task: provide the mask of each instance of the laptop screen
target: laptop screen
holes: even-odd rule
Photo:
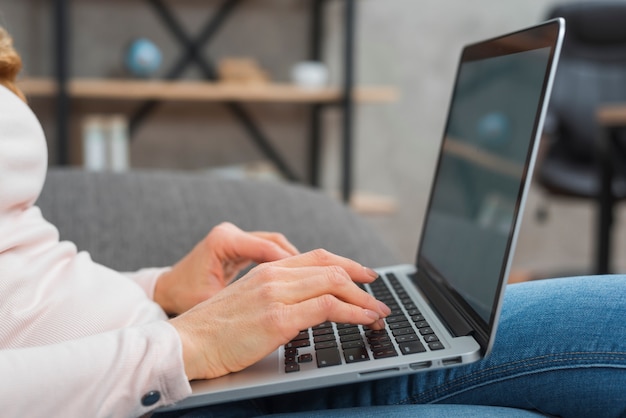
[[[472,312],[473,320],[486,329],[491,329],[500,294],[501,282],[505,279],[518,213],[541,113],[553,51],[553,42],[543,44],[534,40],[530,45],[508,36],[500,45],[494,40],[468,47],[464,51],[458,71],[428,211],[424,225],[418,258],[419,269],[427,268],[435,280],[464,308]]]

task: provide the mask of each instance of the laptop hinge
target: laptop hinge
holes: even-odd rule
[[[474,329],[466,319],[461,315],[455,307],[448,299],[420,269],[419,271],[411,275],[411,279],[417,284],[431,302],[431,307],[436,310],[449,330],[455,337],[471,335],[475,333]]]

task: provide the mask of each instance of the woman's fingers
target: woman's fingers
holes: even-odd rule
[[[352,260],[334,254],[322,249],[315,250],[302,254],[288,240],[285,236],[279,233],[261,231],[245,232],[232,224],[224,223],[215,228],[220,230],[220,237],[223,243],[225,237],[230,243],[224,249],[227,257],[238,260],[245,259],[260,263],[278,261],[280,266],[289,267],[312,266],[338,266],[344,269],[353,280],[359,282],[370,282],[378,277],[376,272],[359,264]]]
[[[299,250],[281,233],[270,232],[260,231],[255,231],[250,234],[255,236],[274,243],[284,250],[292,256],[295,255],[300,254]]]
[[[263,297],[267,300],[278,301],[289,305],[326,295],[331,295],[340,300],[353,305],[359,306],[374,312],[379,317],[387,316],[391,311],[388,307],[357,286],[343,268],[336,266],[310,266],[295,268],[290,268],[271,265],[259,267],[268,278],[262,285]]]
[[[375,329],[380,329],[384,327],[384,323],[381,316],[375,311],[345,302],[331,295],[326,294],[318,297],[306,300],[296,304],[290,305],[284,310],[286,316],[279,320],[288,322],[290,328],[298,330],[305,329],[327,321],[339,323],[361,324],[369,326]]]
[[[336,266],[342,268],[350,276],[353,281],[369,283],[375,280],[379,276],[375,271],[347,258],[339,256],[323,249],[317,249],[312,251],[277,261],[273,264],[277,266],[290,267],[317,266]]]
[[[223,223],[214,228],[216,232],[216,239],[212,240],[211,245],[215,248],[221,247],[225,258],[239,260],[244,259],[260,263],[273,261],[299,254],[299,251],[289,242],[285,236],[279,233],[261,231],[253,232],[247,232],[230,223]]]

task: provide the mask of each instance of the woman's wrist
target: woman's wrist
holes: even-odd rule
[[[157,280],[155,286],[154,290],[153,301],[157,303],[168,315],[172,315],[176,313],[176,309],[172,302],[171,295],[171,290],[172,270],[167,270],[160,275]]]

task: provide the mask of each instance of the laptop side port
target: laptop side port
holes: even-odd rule
[[[442,365],[445,366],[450,366],[457,365],[462,363],[462,357],[460,356],[456,356],[458,357],[454,357],[445,359],[442,360]]]
[[[359,373],[359,376],[367,376],[375,374],[382,374],[392,372],[396,372],[400,371],[400,368],[396,367],[392,367],[394,368],[383,369],[381,370],[377,370],[362,372]]]
[[[417,370],[424,369],[428,368],[432,366],[432,362],[430,361],[421,361],[423,362],[412,363],[408,366],[413,370]]]

